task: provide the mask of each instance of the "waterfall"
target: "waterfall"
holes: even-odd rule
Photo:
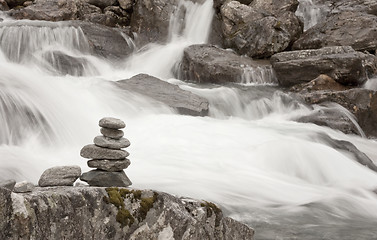
[[[309,29],[321,21],[329,11],[329,9],[323,4],[318,4],[312,1],[317,1],[315,0],[299,0],[299,5],[297,11],[296,10],[296,15],[302,18],[304,22],[304,31],[308,30]]]
[[[315,110],[295,100],[276,88],[273,73],[268,69],[245,69],[244,83],[224,86],[211,85],[205,86],[182,82],[173,78],[172,70],[180,59],[184,48],[192,44],[206,43],[213,13],[212,1],[205,1],[203,5],[182,0],[175,15],[185,13],[183,23],[176,15],[172,16],[169,42],[163,45],[150,44],[126,60],[120,68],[91,55],[80,29],[54,23],[7,20],[0,24],[0,136],[0,180],[11,178],[36,182],[45,168],[61,165],[80,165],[83,171],[87,171],[86,161],[79,156],[80,149],[99,134],[98,120],[106,116],[118,117],[126,122],[125,136],[132,142],[129,151],[132,164],[126,171],[136,188],[146,188],[215,202],[223,208],[226,214],[251,225],[261,239],[290,239],[320,238],[319,234],[328,231],[331,238],[343,230],[347,233],[343,239],[368,239],[365,229],[374,229],[377,223],[377,196],[374,192],[377,188],[377,174],[356,161],[354,156],[348,152],[334,148],[320,137],[325,135],[338,140],[349,141],[377,163],[377,142],[316,125],[296,122],[291,120],[308,114]],[[171,82],[178,83],[180,87],[207,98],[210,103],[210,117],[198,117],[179,115],[167,106],[131,92],[118,89],[111,82],[138,74],[147,73]],[[79,77],[51,72],[50,68],[57,69],[56,65],[46,65],[37,59],[46,58],[51,49],[60,51],[66,55],[87,59],[97,71],[87,71]]]

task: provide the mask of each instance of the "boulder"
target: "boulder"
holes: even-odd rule
[[[101,159],[118,160],[122,160],[126,158],[129,154],[127,151],[121,150],[110,149],[99,147],[93,144],[92,144],[84,146],[81,150],[80,154],[83,158],[92,159]]]
[[[89,160],[87,163],[90,168],[96,168],[104,171],[113,172],[122,171],[122,170],[127,168],[131,163],[129,159],[119,160],[106,160],[100,159],[102,160]]]
[[[5,181],[1,181],[0,184],[0,188],[5,188],[11,191],[13,191],[14,187],[15,187],[16,181],[14,180],[7,180]]]
[[[299,93],[300,97],[308,104],[322,104],[331,102],[339,104],[350,112],[356,117],[356,120],[367,137],[377,137],[377,92],[372,90],[363,89],[359,88],[352,89],[343,91],[317,91],[306,93]]]
[[[333,6],[333,11],[334,13],[343,12],[350,12],[348,11],[357,12],[361,12],[370,14],[375,15],[377,15],[377,2],[373,0],[355,0],[351,1],[347,0],[338,0],[336,1],[332,0]]]
[[[208,202],[185,198],[176,197],[165,193],[148,190],[134,190],[123,188],[75,187],[55,187],[51,188],[36,188],[33,193],[19,194],[13,194],[4,189],[0,189],[0,239],[59,239],[63,236],[67,239],[133,239],[137,240],[150,239],[175,239],[187,240],[192,239],[244,239],[253,240],[254,231],[246,225],[224,216],[222,210],[215,204]],[[18,206],[14,211],[11,206]]]
[[[178,5],[178,0],[139,0],[136,1],[133,9],[133,13],[131,17],[130,25],[132,31],[138,33],[138,40],[140,44],[145,44],[151,42],[164,42],[167,40],[169,28],[170,20],[172,14],[176,9]]]
[[[296,0],[252,0],[254,1],[250,1],[250,5],[249,6],[259,11],[263,11],[272,15],[278,15],[281,13],[287,12],[287,11],[295,13],[298,7],[300,1]]]
[[[6,1],[4,0],[0,0],[0,11],[8,11],[9,9],[9,7]],[[1,19],[0,21],[1,23]]]
[[[250,58],[238,55],[231,51],[226,50],[210,45],[193,45],[188,47],[184,51],[184,55],[181,63],[180,72],[177,77],[181,79],[193,81],[201,83],[217,83],[238,82],[242,82],[244,75],[250,70],[258,68],[263,69],[267,72],[272,72],[270,65],[265,61],[255,61]],[[267,83],[271,83],[274,79],[262,79]]]
[[[14,188],[14,192],[18,193],[22,193],[31,192],[33,191],[35,187],[34,184],[31,183],[26,181],[24,181],[16,183],[15,187]]]
[[[297,8],[297,1],[284,1],[287,5],[270,1],[259,1],[255,3],[255,7],[252,7],[253,3],[249,6],[242,4],[237,1],[230,1],[221,6],[221,10],[223,34],[225,46],[232,48],[240,54],[245,54],[251,57],[262,58],[269,57],[275,53],[286,50],[299,36],[303,30],[303,26],[297,17],[291,9]],[[294,2],[293,6],[289,5],[288,2]],[[270,14],[268,11],[272,11]]]
[[[104,136],[109,138],[116,139],[116,140],[120,139],[124,136],[124,132],[121,130],[105,128],[101,128],[100,131]]]
[[[343,12],[343,11],[336,14],[332,14],[323,21],[314,26],[304,33],[293,45],[293,49],[297,50],[306,49],[315,49],[330,46],[352,46],[355,50],[364,51],[370,51],[374,53],[377,48],[377,16],[360,12]]]
[[[72,186],[75,181],[80,177],[81,173],[81,168],[78,166],[60,166],[56,167],[50,168],[44,171],[39,180],[38,185],[42,187],[53,186]]]
[[[105,7],[116,5],[117,1],[118,0],[84,0],[88,3],[92,5],[94,5],[102,9],[107,8]]]
[[[107,117],[100,119],[99,124],[100,128],[101,127],[113,129],[121,129],[126,127],[125,123],[121,120],[116,118],[108,117]]]
[[[126,148],[130,146],[130,142],[129,140],[125,138],[121,138],[117,140],[112,138],[110,138],[103,136],[98,136],[94,138],[94,144],[100,147],[113,149],[117,149]]]
[[[307,83],[304,83],[293,86],[290,90],[292,92],[308,93],[316,91],[324,91],[328,90],[335,91],[342,91],[350,89],[350,87],[349,86],[345,86],[337,82],[333,79],[325,74],[322,74],[318,76],[318,77]]]
[[[152,76],[144,74],[140,74],[126,80],[116,81],[116,86],[127,91],[136,92],[142,95],[146,96],[163,103],[175,109],[182,114],[197,116],[204,116],[208,114],[208,108],[209,104],[207,100],[188,91],[183,90],[177,86],[161,80]]]
[[[83,173],[81,177],[80,176],[80,180],[87,182],[90,186],[107,187],[127,187],[131,185],[132,185],[132,183],[124,172],[125,171],[111,172],[99,170],[94,170],[87,172]]]
[[[132,9],[135,2],[135,0],[118,0],[120,7],[125,10],[129,10]]]
[[[318,77],[319,75],[324,74],[328,75],[336,81],[344,85],[352,85],[357,86],[364,82],[368,77],[377,72],[377,58],[370,54],[361,53],[354,50],[348,46],[339,46],[335,47],[327,47],[320,49],[295,51],[279,53],[270,58],[272,66],[275,71],[280,85],[284,87],[289,87],[298,84],[308,82]]]

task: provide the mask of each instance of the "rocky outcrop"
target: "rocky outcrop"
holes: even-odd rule
[[[329,46],[351,46],[356,50],[365,51],[363,50],[374,52],[377,48],[377,16],[360,12],[346,12],[342,11],[336,14],[332,14],[323,21],[308,30],[293,44],[293,49],[297,50],[302,49],[314,49]]]
[[[237,82],[241,83],[245,74],[252,71],[255,69],[259,69],[262,71],[270,72],[272,77],[272,71],[270,65],[265,61],[255,61],[250,58],[238,55],[231,51],[226,50],[210,45],[194,45],[187,47],[184,51],[184,55],[181,63],[180,72],[177,77],[181,79],[193,81],[200,83],[220,83]],[[249,81],[264,83],[260,81],[265,81],[265,83],[270,83],[275,79],[255,79]]]
[[[338,82],[344,85],[358,85],[362,83],[370,76],[377,73],[377,58],[370,54],[365,54],[354,50],[350,47],[339,47],[327,47],[316,50],[306,50],[278,53],[271,57],[271,63],[281,86],[287,87],[301,83],[310,81],[322,74],[326,74]]]
[[[255,57],[259,58],[268,57],[275,53],[283,51],[289,47],[299,36],[302,32],[302,24],[294,13],[298,5],[298,0],[286,0],[282,2],[275,0],[267,1],[254,1],[248,6],[236,1],[229,1],[222,5],[221,10],[224,42],[225,46],[232,48],[240,54],[245,54],[251,57]]]
[[[329,90],[325,91],[303,92],[298,93],[298,97],[303,99],[306,103],[311,104],[315,104],[336,103],[343,107],[353,114],[356,118],[357,123],[359,124],[361,128],[368,137],[377,137],[377,92],[375,91],[364,89],[358,88],[342,91],[333,91]],[[319,122],[313,122],[315,123],[319,123],[319,125],[326,125]],[[357,133],[357,130],[350,131],[356,133]],[[348,133],[347,132],[346,128],[344,132]],[[324,119],[324,116],[321,118]]]
[[[206,116],[208,113],[208,108],[209,104],[207,100],[192,93],[188,91],[183,90],[177,86],[166,82],[154,77],[144,74],[140,74],[126,80],[122,80],[115,83],[119,88],[127,90],[127,91],[136,92],[142,95],[146,96],[163,103],[171,107],[176,109],[179,113],[184,114],[196,116]]]
[[[55,187],[51,188],[37,188],[31,193],[20,194],[12,193],[6,189],[0,188],[0,239],[59,239],[63,238],[75,240],[90,239],[190,239],[253,239],[253,230],[245,225],[223,216],[222,212],[215,204],[207,202],[175,197],[165,193],[146,190],[132,190],[124,188],[67,187]]]

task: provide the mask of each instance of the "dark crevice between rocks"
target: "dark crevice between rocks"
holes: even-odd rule
[[[207,208],[206,209],[207,214],[207,218],[213,217],[212,216],[214,213],[215,215],[215,227],[221,226],[220,225],[220,224],[222,217],[222,210],[215,204],[214,203],[205,201],[206,202],[201,203],[201,207]]]

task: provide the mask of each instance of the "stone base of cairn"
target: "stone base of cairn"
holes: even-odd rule
[[[115,186],[116,187],[126,187],[132,184],[131,182],[123,170],[127,168],[130,164],[130,160],[128,159],[129,153],[121,148],[130,147],[130,141],[123,137],[125,133],[121,129],[125,128],[125,124],[122,120],[114,118],[104,118],[99,121],[100,131],[103,134],[94,138],[94,144],[87,145],[82,148],[80,155],[85,158],[90,159],[87,163],[89,167],[97,169],[82,174],[80,178],[83,181],[87,182],[90,186],[107,187]]]

